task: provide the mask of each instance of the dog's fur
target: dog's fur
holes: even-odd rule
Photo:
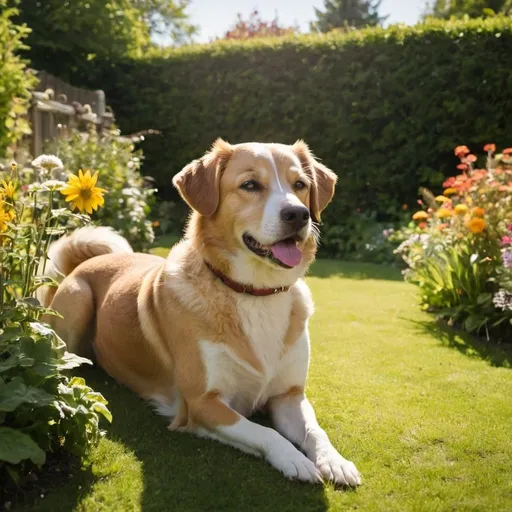
[[[313,311],[312,298],[302,277],[313,260],[316,250],[315,224],[332,197],[337,176],[315,159],[302,140],[292,146],[253,143],[232,145],[219,139],[205,156],[184,168],[172,181],[193,211],[185,238],[173,248],[167,260],[152,255],[134,254],[125,240],[107,228],[84,228],[56,242],[50,250],[49,275],[64,278],[56,291],[47,288],[40,299],[63,316],[48,318],[58,333],[66,342],[70,351],[86,353],[91,341],[97,361],[110,375],[156,405],[158,411],[171,418],[170,428],[210,437],[266,459],[288,477],[313,482],[325,479],[341,485],[358,485],[361,479],[353,463],[343,458],[331,444],[304,393],[309,361],[308,319]],[[303,259],[294,268],[283,268],[274,261],[254,254],[243,241],[245,232],[267,247],[290,235],[279,211],[290,205],[307,206],[312,217],[296,234]],[[210,272],[206,262],[236,282],[258,288],[290,287],[288,291],[261,297],[234,292]],[[277,430],[261,426],[246,419],[253,411],[266,407]],[[248,180],[257,180],[258,190],[243,189]],[[299,190],[298,179],[306,186]]]

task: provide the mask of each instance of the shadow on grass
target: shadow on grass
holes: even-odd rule
[[[358,280],[363,280],[367,279],[380,280],[403,281],[403,277],[399,268],[386,265],[380,265],[368,263],[319,259],[312,266],[307,276],[323,278],[337,277]]]
[[[328,507],[323,487],[288,481],[267,463],[220,443],[181,433],[171,432],[166,428],[168,421],[154,413],[150,407],[133,393],[110,379],[98,367],[80,372],[89,384],[106,396],[113,415],[113,422],[107,429],[107,439],[121,444],[142,463],[142,475],[143,493],[137,500],[142,511],[150,510],[159,511],[168,510],[191,511],[213,510],[234,511],[244,510],[281,511],[325,511]],[[94,475],[95,481],[91,482],[91,476],[87,471],[83,474],[57,486],[53,490],[53,500],[49,499],[30,510],[55,510],[54,504],[59,503],[58,510],[76,510],[87,497],[94,497],[94,484],[106,475]],[[258,422],[268,424],[268,417],[257,417]],[[113,495],[121,496],[124,490],[121,486]],[[103,503],[109,507],[115,507],[117,503]],[[118,462],[114,460],[108,463],[114,465]]]
[[[492,366],[499,367],[512,368],[512,344],[497,344],[474,336],[450,327],[446,323],[433,321],[414,322],[422,332],[426,332],[438,340],[444,346],[456,349],[461,353],[469,357],[475,358],[479,358],[487,362]]]

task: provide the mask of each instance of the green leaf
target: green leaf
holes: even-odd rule
[[[28,403],[38,407],[48,405],[53,402],[54,396],[41,389],[29,386],[27,387],[21,378],[17,377],[5,385],[0,391],[0,411],[10,412],[15,410],[20,405],[24,403]]]
[[[108,408],[102,403],[98,402],[94,404],[93,409],[95,411],[101,414],[102,414],[102,416],[106,418],[109,423],[113,422],[112,421],[112,415]]]
[[[12,464],[17,464],[24,460],[29,459],[36,464],[40,466],[44,463],[46,459],[44,451],[34,442],[30,436],[17,430],[7,427],[0,427],[0,460],[8,462]]]

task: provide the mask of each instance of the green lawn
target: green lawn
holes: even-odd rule
[[[164,419],[155,415],[145,403],[95,369],[86,372],[87,380],[107,395],[115,420],[92,456],[92,463],[60,483],[30,510],[73,511],[181,511],[262,510],[275,512],[339,510],[386,511],[512,511],[512,386],[511,353],[437,328],[428,315],[418,311],[414,287],[403,283],[398,271],[369,265],[319,261],[308,278],[318,308],[311,323],[312,361],[307,391],[321,422],[342,454],[354,461],[363,475],[364,485],[356,491],[335,490],[332,486],[316,487],[287,481],[268,464],[221,444],[167,431]]]

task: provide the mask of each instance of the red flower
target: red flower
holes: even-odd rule
[[[502,152],[504,155],[508,155],[512,154],[512,146],[511,148],[507,148],[502,151]]]
[[[448,188],[453,187],[453,186],[455,183],[455,177],[449,177],[448,180],[447,178],[443,184],[443,188]]]
[[[466,155],[470,153],[470,151],[468,147],[464,145],[460,146],[457,146],[454,151],[455,155],[456,156],[460,158],[465,157]]]
[[[458,165],[457,164],[457,169],[464,171],[468,170],[469,166],[467,165],[468,164],[462,163]]]
[[[494,144],[486,144],[483,149],[487,152],[495,152],[496,150],[496,145]]]
[[[428,227],[428,224],[426,222],[422,222],[418,224],[418,226],[420,229],[424,229]]]
[[[477,157],[475,155],[471,154],[470,154],[465,157],[466,162],[467,161],[473,163],[477,161]]]

